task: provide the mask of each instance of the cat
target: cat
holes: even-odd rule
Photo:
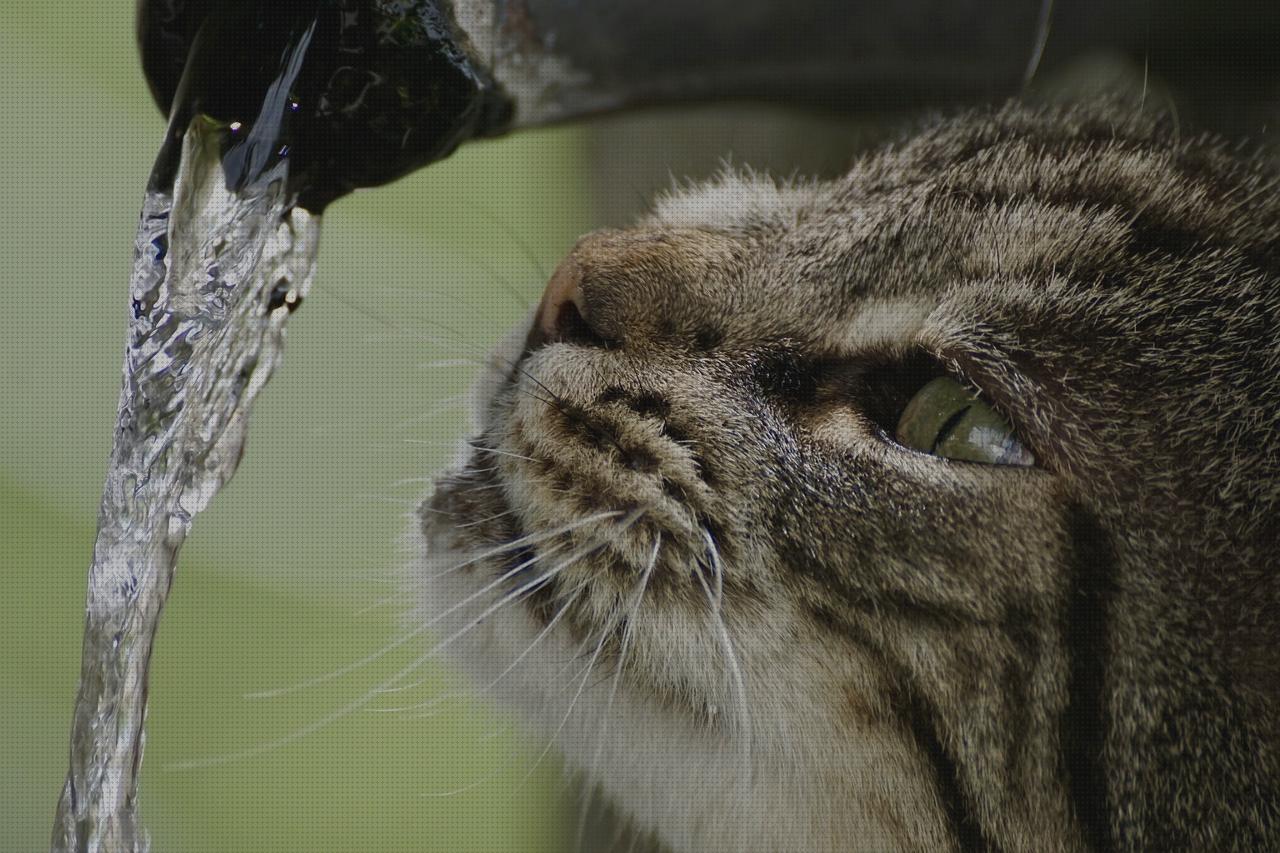
[[[556,271],[535,317],[498,351],[476,397],[477,431],[418,513],[422,555],[412,566],[416,624],[433,619],[461,667],[521,712],[614,807],[641,841],[677,851],[1280,849],[1280,575],[1275,570],[1280,481],[1280,176],[1268,165],[1208,138],[1182,139],[1170,121],[1113,105],[1035,108],[1016,103],[935,121],[911,138],[859,159],[841,180],[781,183],[743,171],[670,192],[636,227],[585,235]]]

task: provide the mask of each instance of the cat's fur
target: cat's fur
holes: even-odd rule
[[[572,250],[595,342],[557,342],[522,352],[523,329],[480,392],[477,448],[438,484],[421,517],[426,557],[415,566],[422,619],[434,618],[534,556],[539,559],[439,621],[446,635],[493,611],[453,644],[460,664],[517,706],[639,828],[679,851],[1280,849],[1280,575],[1275,571],[1280,484],[1280,184],[1269,168],[1129,110],[1008,108],[937,123],[906,142],[862,159],[838,182],[782,185],[733,173],[671,195],[636,229],[591,233]],[[922,351],[983,393],[1037,457],[1033,470],[955,462],[897,447],[874,425],[842,378]],[[440,574],[480,552],[612,510],[617,514]],[[505,606],[494,603],[546,573],[554,576]]]

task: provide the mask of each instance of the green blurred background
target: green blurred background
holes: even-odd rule
[[[174,769],[182,761],[228,755],[289,733],[361,694],[398,664],[392,660],[313,690],[269,701],[243,695],[331,670],[382,645],[395,634],[397,605],[374,606],[393,590],[388,579],[403,559],[397,545],[421,481],[446,458],[466,414],[448,402],[469,384],[470,369],[427,363],[483,351],[536,300],[546,270],[591,221],[580,132],[563,129],[471,146],[449,161],[390,187],[344,199],[326,215],[316,288],[291,325],[285,364],[257,405],[246,457],[236,478],[198,521],[186,547],[156,644],[141,809],[158,851],[470,851],[561,849],[566,802],[553,757],[533,767],[540,744],[524,743],[503,715],[467,698],[443,703],[436,714],[359,712],[312,736],[261,755],[200,770]],[[129,255],[142,189],[164,126],[141,78],[134,50],[132,0],[9,5],[0,34],[0,188],[0,270],[5,296],[0,325],[4,402],[0,412],[0,649],[0,851],[45,850],[66,765],[67,734],[79,664],[85,578],[119,386]],[[421,703],[457,680],[432,667],[420,689],[389,697],[383,706]]]
[[[268,700],[245,696],[326,672],[379,648],[397,633],[391,576],[405,558],[397,546],[425,477],[441,466],[468,421],[457,399],[474,377],[457,359],[480,354],[527,312],[557,260],[585,229],[627,221],[670,176],[708,174],[723,156],[815,172],[837,171],[860,135],[852,125],[745,107],[650,113],[468,145],[449,160],[392,185],[345,198],[326,213],[317,283],[290,326],[285,364],[256,406],[246,457],[236,477],[194,526],[157,639],[140,807],[158,851],[554,851],[566,848],[566,817],[574,807],[553,753],[536,767],[543,743],[522,737],[504,714],[465,694],[423,714],[386,709],[431,699],[460,681],[439,665],[424,669],[424,683],[277,750],[200,769],[179,769],[184,762],[229,756],[291,733],[357,697],[420,650],[420,646],[318,688]],[[85,578],[117,402],[130,252],[143,186],[164,126],[141,78],[133,44],[133,0],[20,1],[0,29],[0,188],[0,272],[6,298],[0,316],[0,448],[0,648],[0,851],[47,850],[53,810],[65,774],[69,721],[79,668]]]

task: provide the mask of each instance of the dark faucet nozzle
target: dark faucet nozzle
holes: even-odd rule
[[[315,212],[355,188],[381,185],[450,154],[464,139],[501,132],[510,123],[511,103],[486,69],[469,54],[466,39],[443,6],[433,0],[140,0],[136,26],[144,71],[156,103],[173,118],[172,131],[179,135],[197,114],[226,127],[228,155],[254,136],[255,151],[223,159],[229,171],[259,165],[264,158],[289,157],[289,181],[301,205]]]

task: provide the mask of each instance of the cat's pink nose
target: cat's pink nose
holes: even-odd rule
[[[605,344],[603,338],[590,326],[586,301],[583,295],[583,268],[571,253],[559,266],[551,277],[539,306],[533,328],[530,332],[527,343],[529,349],[543,345],[558,342],[565,342],[600,346]]]

